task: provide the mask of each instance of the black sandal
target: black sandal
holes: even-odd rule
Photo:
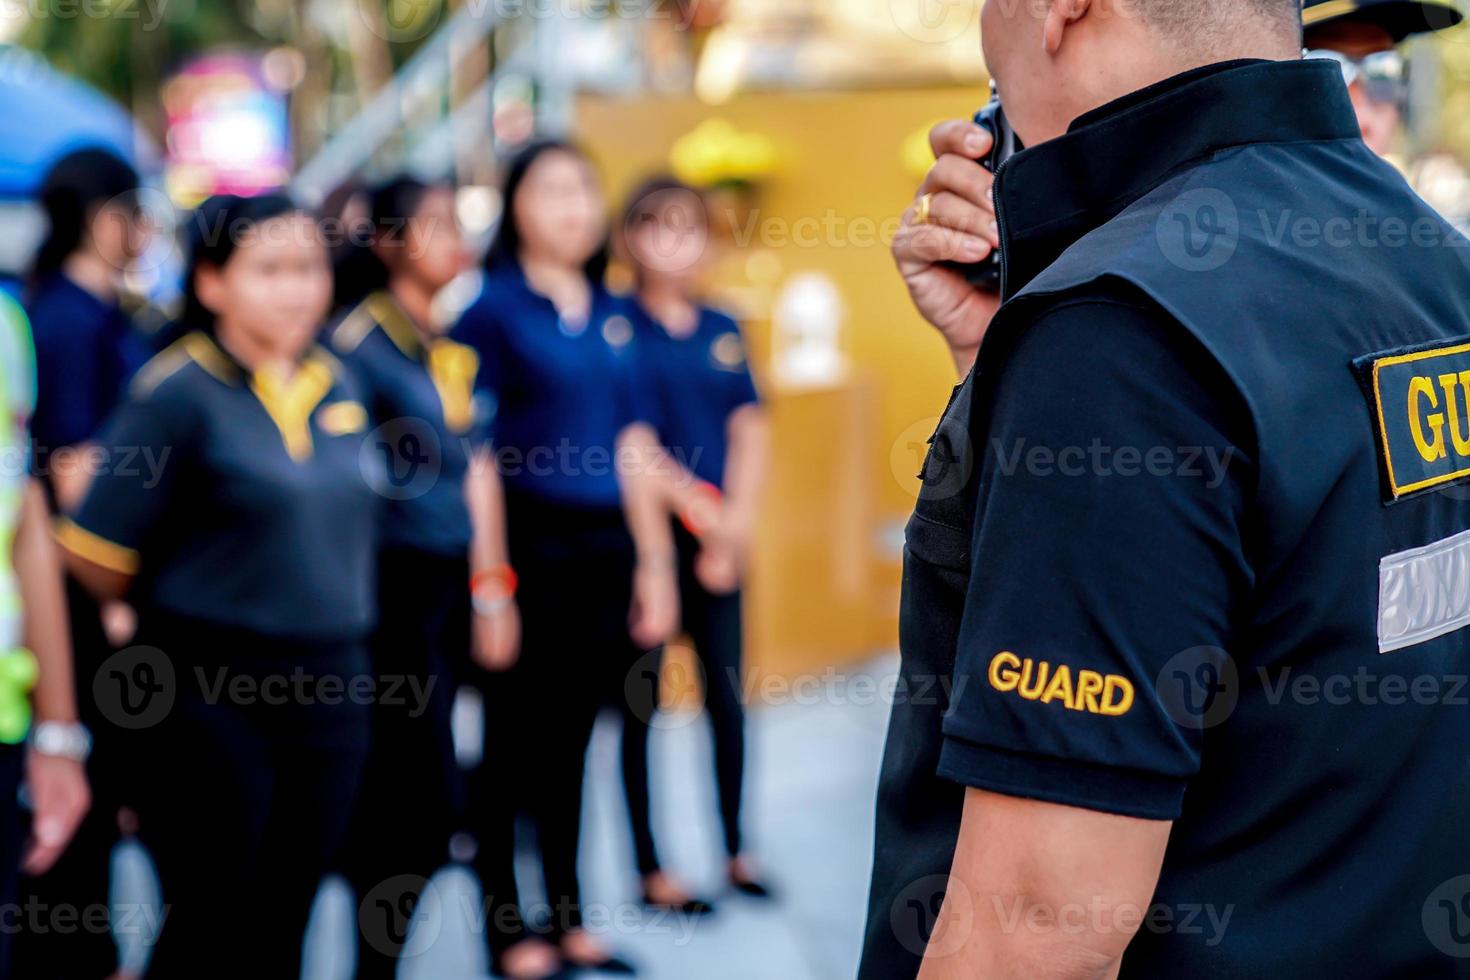
[[[571,970],[574,976],[582,971],[588,971],[630,976],[636,976],[638,970],[631,963],[615,955],[610,955],[599,961],[593,962],[582,962],[567,957],[563,954],[565,966]]]
[[[642,904],[648,908],[676,913],[689,916],[702,916],[713,912],[715,907],[710,901],[701,898],[691,897],[679,903],[670,903],[656,901],[646,893],[642,897]]]

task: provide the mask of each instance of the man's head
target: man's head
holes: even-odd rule
[[[1344,57],[1344,70],[1364,141],[1379,154],[1389,151],[1399,127],[1402,92],[1401,62],[1391,55],[1399,41],[1410,35],[1443,29],[1459,23],[1464,18],[1450,0],[1308,0],[1302,13],[1305,27],[1304,46],[1312,51],[1330,51]]]
[[[986,0],[982,15],[982,42],[990,71],[997,81],[1011,121],[1027,146],[1059,136],[1076,116],[1145,86],[1194,67],[1244,57],[1284,60],[1298,57],[1301,43],[1300,0]]]

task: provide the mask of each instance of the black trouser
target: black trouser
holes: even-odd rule
[[[100,709],[93,691],[94,673],[113,651],[102,628],[100,609],[95,600],[79,583],[68,575],[67,592],[79,715],[93,735],[93,751],[86,767],[93,803],[64,852],[44,875],[21,881],[21,905],[38,913],[43,923],[54,910],[84,924],[78,929],[23,928],[15,939],[14,962],[16,975],[31,980],[93,980],[110,976],[118,967],[118,950],[110,929],[110,872],[112,853],[119,840],[118,812],[130,790],[128,778],[135,765],[126,748],[125,735]]]
[[[704,588],[693,571],[699,548],[697,540],[680,525],[674,526],[678,550],[682,625],[694,646],[702,671],[706,711],[711,721],[720,810],[727,853],[735,857],[741,850],[740,814],[745,750],[744,715],[741,697],[742,605],[740,594],[716,595]],[[649,724],[656,700],[630,697],[623,704],[622,768],[639,871],[646,876],[660,868],[651,826],[648,763]],[[657,664],[651,666],[646,682],[657,684]]]
[[[383,691],[397,690],[397,696],[379,699],[373,707],[370,751],[362,789],[342,859],[342,869],[355,888],[359,904],[357,978],[393,978],[416,903],[427,880],[448,861],[448,843],[464,815],[461,776],[455,758],[451,722],[456,677],[463,673],[469,654],[471,616],[468,560],[405,550],[384,551],[378,562],[379,625],[370,642],[373,671]]]
[[[23,774],[25,750],[23,746],[0,744],[0,980],[6,980],[13,975],[10,969],[10,956],[11,936],[22,923],[23,910],[17,907],[19,865],[22,855],[23,838],[18,795]]]
[[[534,825],[550,914],[546,927],[532,921],[539,933],[554,942],[582,923],[577,867],[585,755],[599,706],[622,698],[623,679],[638,653],[628,633],[634,551],[620,510],[587,511],[510,496],[507,502],[510,558],[520,580],[518,599],[524,629],[520,657],[512,670],[478,677],[485,701],[485,756],[472,778],[479,848],[475,866],[486,894],[487,938],[495,956],[528,935],[514,872],[516,817],[528,816]]]
[[[173,671],[177,696],[165,719],[147,733],[150,791],[141,811],[141,833],[155,860],[167,917],[146,976],[151,980],[214,978],[294,978],[300,975],[303,939],[314,896],[342,841],[357,794],[366,750],[368,711],[361,680],[371,673],[360,641],[296,642],[144,614],[138,641],[163,651]]]

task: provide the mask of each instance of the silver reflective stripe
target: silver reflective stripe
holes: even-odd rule
[[[1381,558],[1378,631],[1380,653],[1387,653],[1434,639],[1470,624],[1470,530],[1428,545]]]

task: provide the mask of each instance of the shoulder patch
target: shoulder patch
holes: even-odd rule
[[[1354,359],[1353,368],[1366,395],[1376,430],[1386,504],[1470,480],[1470,336],[1456,339],[1374,353]]]
[[[331,344],[340,354],[350,354],[358,348],[366,337],[378,324],[364,300],[331,331]]]
[[[165,381],[194,360],[186,344],[187,336],[176,341],[154,356],[137,371],[129,386],[129,393],[134,399],[141,400],[148,398]]]
[[[726,370],[737,371],[744,368],[746,360],[743,342],[738,332],[722,332],[711,344],[711,357],[715,366]]]

